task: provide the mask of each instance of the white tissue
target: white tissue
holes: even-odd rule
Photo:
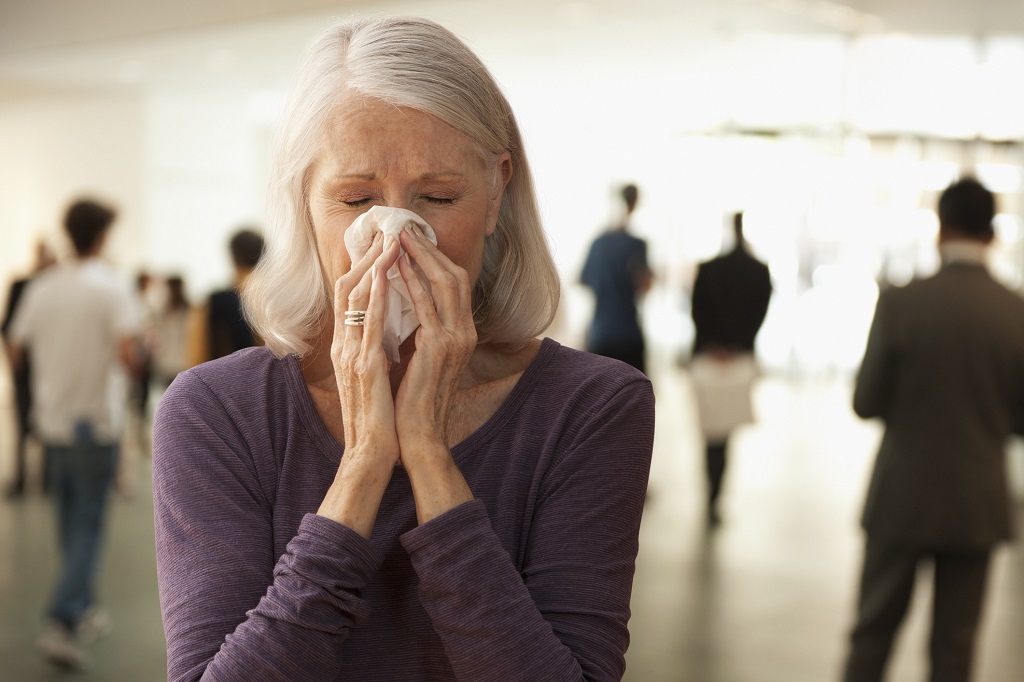
[[[376,231],[397,239],[400,233],[410,222],[418,225],[426,238],[436,245],[437,241],[434,231],[420,216],[410,210],[381,206],[373,206],[350,225],[344,235],[345,244],[352,263],[356,263],[371,246]],[[394,362],[400,362],[399,347],[418,327],[420,323],[415,313],[410,295],[396,263],[387,273],[388,287],[385,318],[383,347],[388,358]],[[401,256],[405,253],[400,244]]]

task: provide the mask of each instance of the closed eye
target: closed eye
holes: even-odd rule
[[[430,203],[437,205],[450,205],[455,203],[455,199],[449,197],[427,196],[424,198]]]
[[[348,200],[343,200],[340,202],[351,208],[360,207],[365,205],[372,200],[367,197],[367,198]]]

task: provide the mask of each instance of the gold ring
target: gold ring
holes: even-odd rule
[[[344,312],[345,318],[344,324],[348,326],[364,326],[366,311],[364,310],[349,310]]]

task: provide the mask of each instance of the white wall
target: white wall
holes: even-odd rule
[[[140,263],[144,240],[144,201],[145,184],[140,171],[145,153],[143,136],[144,120],[141,98],[133,93],[95,92],[39,95],[0,99],[0,197],[0,273],[7,275],[28,268],[31,263],[34,242],[42,236],[59,249],[69,248],[60,228],[63,213],[70,199],[81,194],[89,194],[111,201],[119,210],[119,219],[110,236],[108,256],[129,268]]]
[[[179,273],[185,277],[189,296],[195,298],[230,283],[232,273],[227,243],[232,233],[243,224],[261,229],[271,128],[269,123],[251,111],[252,94],[246,90],[177,88],[152,92],[145,100],[146,127],[145,138],[146,154],[141,171],[146,186],[144,259],[156,274]]]

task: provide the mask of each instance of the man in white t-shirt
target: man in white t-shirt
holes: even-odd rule
[[[81,643],[105,625],[96,615],[93,592],[107,502],[115,475],[125,395],[124,371],[133,365],[133,340],[139,329],[138,310],[129,286],[99,256],[116,212],[94,201],[82,200],[71,204],[63,223],[75,249],[74,260],[45,271],[28,286],[11,326],[9,351],[16,366],[22,359],[26,348],[31,350],[33,366],[32,388],[35,425],[50,465],[50,488],[56,501],[62,564],[48,615],[54,622],[36,643],[48,659],[64,666],[81,667],[87,659]]]

